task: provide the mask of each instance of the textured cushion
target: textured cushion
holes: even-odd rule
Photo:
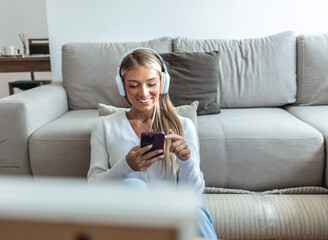
[[[253,195],[245,194],[206,194],[202,196],[203,203],[208,209],[213,219],[213,225],[220,239],[313,239],[328,239],[328,207],[328,195],[275,195],[257,194]]]
[[[324,138],[325,138],[326,150],[328,149],[328,106],[289,106],[285,108],[289,112],[294,115],[298,118],[317,129],[319,131],[320,131]],[[328,157],[326,153],[325,175],[324,179],[325,185],[328,189]]]
[[[198,133],[200,141],[201,168],[205,176],[206,187],[220,187],[262,191],[277,188],[283,188],[305,186],[322,186],[322,182],[324,167],[324,141],[322,135],[315,129],[284,110],[279,108],[250,108],[246,109],[221,109],[221,114],[198,116]]]
[[[297,47],[298,51],[297,60],[298,62],[297,67],[297,82],[298,80],[297,102],[295,103],[302,105],[319,105],[328,104],[328,34],[323,35],[302,35],[297,37]]]
[[[62,62],[63,84],[67,92],[69,101],[69,108],[74,110],[81,109],[96,109],[98,103],[100,102],[120,107],[127,107],[128,105],[124,97],[120,96],[116,85],[115,78],[119,61],[125,52],[133,48],[140,47],[148,47],[160,52],[172,52],[172,39],[166,37],[149,41],[141,42],[109,43],[69,43],[64,45],[62,49]]]
[[[180,37],[174,40],[174,52],[200,52],[219,51],[220,55],[219,72],[219,89],[218,94],[219,106],[222,108],[279,106],[296,102],[296,38],[292,32],[286,32],[263,38],[239,40],[229,40],[211,39],[207,40],[191,39]]]
[[[168,72],[169,72],[171,79],[169,92],[172,103],[176,106],[185,105],[196,100],[200,102],[197,111],[198,115],[212,114],[221,112],[217,102],[218,89],[219,58],[219,54],[216,50],[215,52],[201,52],[187,53],[183,52],[167,53],[161,55],[166,64]]]
[[[80,110],[70,111],[54,121],[40,128],[34,132],[30,138],[29,143],[30,161],[33,175],[61,176],[76,177],[86,177],[89,168],[90,160],[90,137],[92,127],[98,116],[98,112],[95,108],[94,110]]]

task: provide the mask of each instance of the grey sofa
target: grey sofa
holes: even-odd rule
[[[296,36],[290,31],[263,38],[236,40],[172,38],[165,37],[145,42],[107,43],[68,43],[62,47],[63,65],[63,82],[40,87],[11,96],[0,100],[0,141],[6,139],[0,146],[0,154],[1,164],[18,166],[20,168],[1,168],[0,172],[6,174],[22,174],[36,176],[45,176],[86,177],[90,160],[90,134],[92,125],[98,116],[97,103],[102,103],[120,107],[128,107],[125,99],[119,96],[115,82],[116,67],[122,54],[132,48],[142,46],[153,48],[159,52],[201,52],[218,50],[220,55],[217,104],[221,107],[221,113],[198,116],[198,130],[200,145],[201,168],[205,175],[206,189],[203,198],[214,219],[214,225],[220,239],[328,239],[328,191],[327,137],[328,133],[328,35],[306,35]]]

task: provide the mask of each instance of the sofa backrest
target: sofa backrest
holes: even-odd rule
[[[125,107],[129,106],[124,97],[120,96],[116,85],[115,78],[119,61],[125,52],[133,48],[140,47],[146,47],[151,48],[161,53],[172,52],[172,39],[168,37],[161,38],[148,41],[140,42],[108,43],[68,43],[62,46],[62,62],[63,84],[67,92],[70,110],[87,109],[96,109],[98,103],[102,103],[112,105],[119,107]]]
[[[296,101],[296,38],[292,32],[284,32],[267,37],[255,39],[232,40],[210,39],[190,39],[182,37],[175,39],[173,45],[174,51],[189,52],[198,52],[219,51],[220,55],[219,72],[218,97],[218,103],[221,108],[260,107],[282,106]]]
[[[118,63],[122,55],[129,50],[136,47],[149,47],[161,53],[176,51],[189,52],[199,52],[220,51],[218,95],[217,102],[221,108],[260,107],[271,107],[284,105],[296,102],[296,38],[292,32],[285,32],[262,38],[237,40],[207,39],[189,39],[181,36],[175,39],[167,37],[141,42],[97,43],[67,43],[62,48],[62,60],[63,84],[68,94],[69,106],[70,110],[85,109],[96,109],[98,102],[119,107],[128,107],[126,100],[119,95],[115,81]]]
[[[297,37],[297,47],[298,51],[297,60],[297,85],[298,89],[297,94],[297,100],[296,105],[328,105],[328,38],[328,34],[321,34],[319,35],[301,35]]]

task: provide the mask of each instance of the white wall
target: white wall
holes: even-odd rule
[[[22,47],[18,33],[26,33],[29,37],[36,38],[48,38],[48,32],[46,12],[46,5],[45,0],[0,0],[0,52],[2,52],[3,46],[10,45],[14,45],[18,47]],[[9,95],[8,85],[8,81],[17,80],[25,80],[30,79],[30,73],[0,73],[0,98]],[[51,79],[51,73],[36,73],[36,79]]]
[[[47,0],[47,8],[49,28],[49,35],[51,40],[50,47],[52,55],[52,64],[53,78],[56,82],[61,80],[61,48],[62,44],[73,41],[89,42],[100,41],[132,41],[147,40],[163,36],[175,37],[181,35],[193,38],[246,38],[259,37],[290,30],[296,33],[328,33],[328,0],[201,0],[167,0],[163,1],[145,0],[124,0],[120,1],[108,0]]]

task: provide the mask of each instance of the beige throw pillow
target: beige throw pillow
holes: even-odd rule
[[[198,131],[197,118],[197,108],[199,103],[198,101],[194,101],[189,105],[185,105],[179,106],[174,108],[177,114],[180,116],[188,118],[194,123],[196,130],[197,131]],[[98,103],[97,108],[98,106],[98,110],[99,116],[105,116],[113,114],[117,112],[124,111],[126,112],[130,110],[130,108],[120,108],[109,105]]]

